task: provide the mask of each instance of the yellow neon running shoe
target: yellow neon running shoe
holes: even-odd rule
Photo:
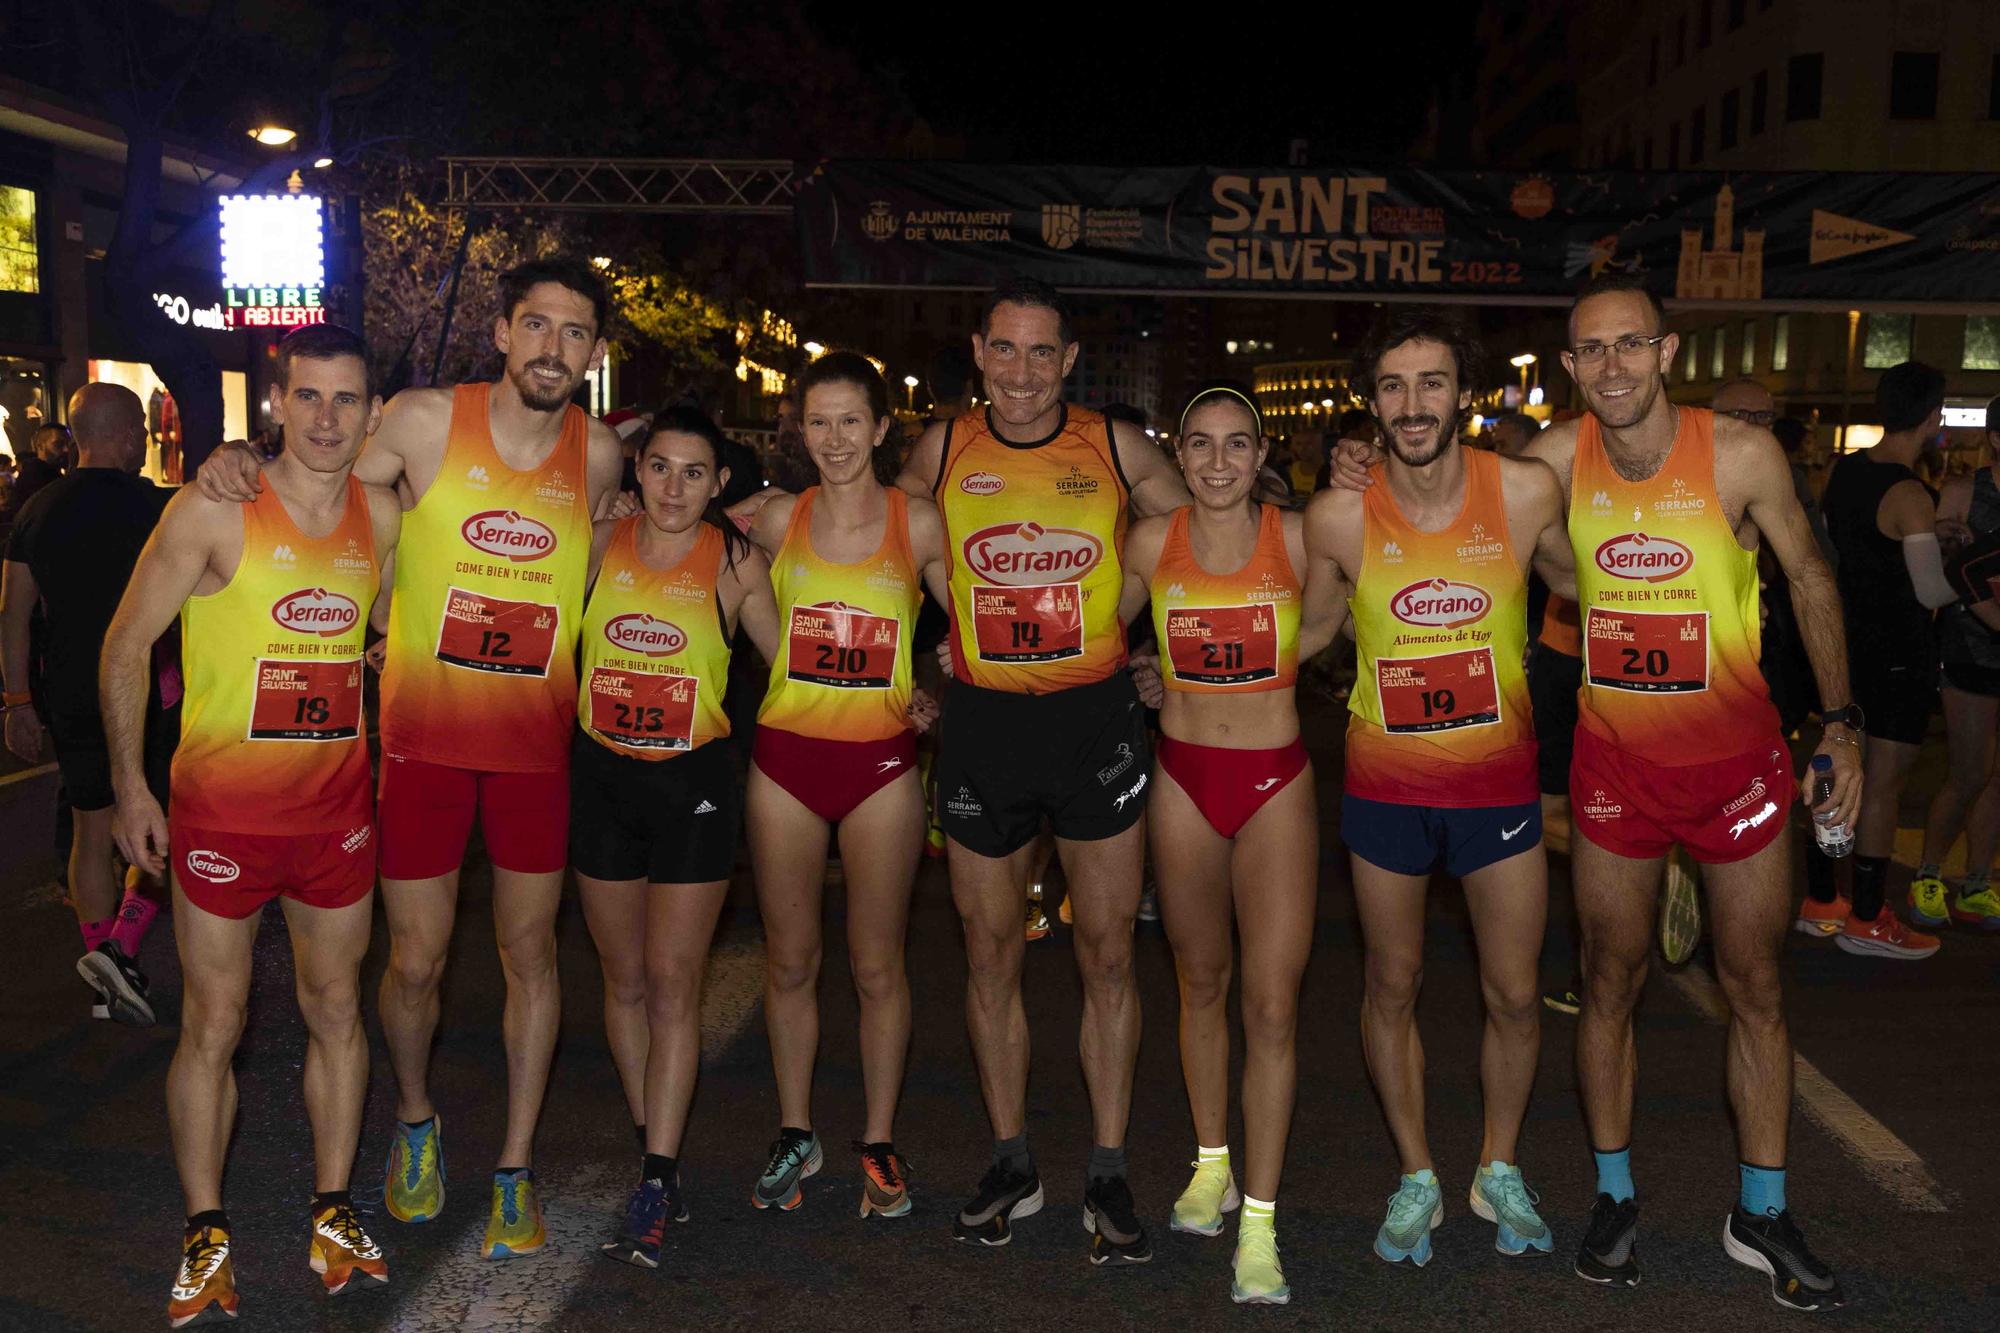
[[[487,1258],[515,1257],[537,1251],[547,1242],[532,1170],[496,1172],[494,1176],[491,1210],[481,1255]]]
[[[1950,918],[1947,902],[1948,889],[1944,881],[1936,877],[1923,877],[1912,880],[1909,891],[1910,918],[1920,926],[1935,928],[1946,925]]]
[[[1683,847],[1675,846],[1667,864],[1664,889],[1660,899],[1658,925],[1660,946],[1664,959],[1671,965],[1682,964],[1692,954],[1701,934],[1701,919],[1698,878],[1694,863]]]
[[[1986,931],[2000,930],[2000,896],[1992,887],[1982,885],[1976,893],[1959,892],[1952,904],[1950,912],[1952,920]]]
[[[1237,1209],[1241,1204],[1241,1196],[1233,1177],[1229,1156],[1225,1153],[1218,1156],[1196,1160],[1193,1178],[1174,1204],[1170,1228],[1175,1231],[1211,1237],[1219,1234],[1223,1226],[1223,1214]]]
[[[1273,1223],[1269,1216],[1253,1218],[1247,1214],[1239,1225],[1238,1244],[1233,1263],[1232,1301],[1241,1304],[1287,1304],[1291,1297],[1280,1265]]]
[[[422,1223],[439,1216],[444,1201],[445,1181],[441,1144],[441,1117],[435,1115],[421,1125],[412,1126],[397,1122],[392,1133],[384,1198],[386,1210],[398,1220],[407,1223]]]

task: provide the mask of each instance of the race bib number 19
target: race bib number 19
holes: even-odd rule
[[[530,602],[517,602],[449,587],[435,656],[440,660],[465,669],[540,677],[546,676],[555,645],[559,608]]]
[[[1077,583],[1041,585],[972,586],[971,594],[975,640],[980,660],[1001,663],[1049,662],[1083,655],[1082,593]]]
[[[1694,692],[1708,689],[1708,617],[1706,612],[1651,613],[1591,607],[1586,625],[1585,646],[1589,682],[1594,686],[1640,692]]]
[[[256,688],[248,737],[252,740],[325,741],[353,739],[359,735],[362,703],[361,658],[342,661],[309,661],[262,659],[257,662]]]
[[[1377,659],[1378,687],[1385,730],[1390,733],[1424,733],[1495,724],[1501,720],[1492,649],[1483,648],[1420,658]]]

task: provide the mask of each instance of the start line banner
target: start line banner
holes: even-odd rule
[[[987,288],[1001,272],[1025,272],[1065,288],[1190,293],[1378,297],[1562,298],[1606,269],[1638,272],[1663,298],[1724,302],[2000,303],[2000,174],[1623,172],[1569,173],[1435,172],[1414,169],[1021,167],[901,162],[832,162],[815,169],[795,198],[795,215],[807,286]]]

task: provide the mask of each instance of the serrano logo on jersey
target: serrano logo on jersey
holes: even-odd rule
[[[1049,528],[1031,522],[990,527],[971,534],[963,545],[967,564],[977,576],[995,583],[1025,585],[1077,581],[1095,567],[1102,555],[1102,543],[1092,534],[1075,529]]]
[[[1493,605],[1491,595],[1477,585],[1438,577],[1412,584],[1398,591],[1391,600],[1391,612],[1405,623],[1430,628],[1454,628],[1475,622],[1485,616]]]
[[[962,492],[972,495],[983,496],[998,494],[1005,489],[1005,480],[996,474],[982,471],[969,474],[962,478],[959,487]]]
[[[468,544],[488,554],[505,557],[517,563],[540,560],[556,548],[556,534],[547,525],[514,511],[496,509],[473,514],[464,523],[460,531]]]
[[[351,629],[360,619],[360,609],[355,601],[344,595],[321,588],[300,589],[280,599],[272,606],[271,615],[281,627],[299,633],[335,637]]]
[[[241,872],[239,866],[226,856],[210,850],[194,849],[188,852],[186,859],[187,869],[193,874],[214,883],[229,883],[238,878]]]
[[[1634,532],[1611,537],[1598,547],[1594,557],[1598,567],[1606,573],[1620,578],[1658,583],[1673,579],[1687,572],[1694,564],[1694,554],[1687,546],[1675,541]]]
[[[687,644],[687,636],[678,626],[645,613],[628,613],[608,620],[603,631],[606,638],[614,647],[652,657],[670,656],[681,651]]]

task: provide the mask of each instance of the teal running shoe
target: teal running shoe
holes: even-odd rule
[[[1425,1169],[1417,1173],[1402,1175],[1398,1191],[1389,1197],[1387,1214],[1374,1242],[1374,1253],[1393,1265],[1407,1259],[1419,1267],[1425,1266],[1432,1257],[1431,1232],[1441,1224],[1443,1217],[1440,1185],[1433,1171]]]
[[[752,1204],[760,1210],[776,1207],[785,1212],[797,1209],[804,1200],[800,1182],[818,1173],[823,1163],[823,1153],[815,1133],[782,1128],[780,1136],[772,1142],[768,1163],[753,1187]]]
[[[1517,1256],[1528,1252],[1549,1253],[1552,1249],[1552,1233],[1533,1207],[1540,1199],[1527,1185],[1519,1169],[1514,1165],[1495,1161],[1478,1169],[1470,1193],[1470,1208],[1478,1217],[1497,1224],[1495,1248],[1502,1255]]]

